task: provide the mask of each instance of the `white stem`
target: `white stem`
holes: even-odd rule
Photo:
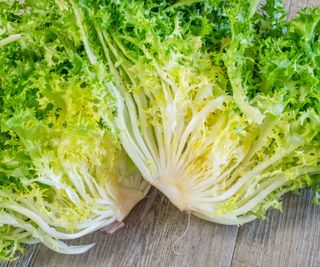
[[[118,109],[117,125],[121,132],[119,133],[122,144],[124,148],[132,160],[145,178],[152,177],[150,170],[147,164],[148,160],[145,156],[140,150],[136,142],[136,141],[130,133],[125,119],[125,115],[127,112],[124,102],[121,95],[111,82],[106,85],[113,91],[113,92],[117,99],[117,111]]]
[[[51,186],[54,188],[59,189],[63,189],[66,193],[71,201],[75,204],[79,203],[80,201],[80,199],[77,193],[75,192],[74,192],[73,188],[65,184],[50,180],[50,178],[40,177],[35,180],[37,181],[44,184]]]
[[[225,96],[221,96],[217,98],[208,102],[206,105],[199,113],[195,115],[189,123],[184,132],[181,138],[179,146],[176,154],[181,156],[181,153],[191,132],[197,127],[199,127],[210,113],[215,111],[219,106],[221,104],[225,101]]]
[[[152,166],[156,166],[156,162],[154,162],[153,157],[152,157],[148,148],[146,145],[144,140],[139,129],[139,119],[137,118],[136,109],[133,102],[132,98],[130,96],[126,96],[125,98],[125,102],[127,107],[131,123],[131,128],[133,132],[134,136],[134,138],[141,151],[144,155],[145,158],[148,159],[149,163],[147,164],[152,164]]]
[[[76,171],[77,170],[70,169],[70,167],[68,166],[64,166],[64,169],[66,173],[69,180],[76,189],[76,190],[80,195],[86,202],[91,202],[92,200],[88,195],[86,191],[85,187],[83,183],[82,178]]]
[[[320,167],[295,167],[293,168],[288,170],[283,173],[270,178],[263,184],[261,184],[261,188],[266,188],[262,190],[256,195],[256,196],[252,198],[246,203],[235,211],[236,216],[237,215],[244,214],[249,211],[253,209],[255,207],[267,197],[270,193],[284,185],[288,182],[290,182],[290,180],[288,180],[288,176],[293,173],[295,177],[298,177],[304,174],[312,174],[319,173],[320,171]]]
[[[134,99],[137,104],[139,116],[139,120],[142,122],[141,129],[143,138],[151,154],[154,161],[154,162],[158,163],[159,161],[159,152],[154,138],[154,134],[152,131],[152,127],[150,126],[143,109],[147,109],[147,103],[144,94],[134,94]]]
[[[268,160],[265,161],[261,163],[254,168],[250,171],[249,171],[243,176],[239,179],[238,179],[236,183],[231,186],[228,190],[224,191],[221,195],[214,197],[211,198],[211,201],[221,201],[231,197],[233,195],[244,185],[251,179],[259,173],[260,173],[268,167],[279,160],[287,154],[291,153],[292,151],[293,150],[288,150],[288,151],[281,153],[275,155]]]
[[[86,35],[85,30],[83,26],[80,12],[76,6],[74,0],[70,0],[76,19],[77,24],[80,30],[81,37],[87,54],[91,64],[93,65],[97,65],[97,60],[92,51],[90,47],[88,39]]]
[[[212,215],[212,211],[207,214],[208,213],[193,212],[193,214],[200,218],[216,223],[220,224],[229,225],[241,225],[245,223],[249,222],[257,218],[255,217],[257,216],[251,215],[241,216],[237,217],[234,215],[230,215],[214,216]]]
[[[0,47],[1,47],[13,42],[22,38],[22,35],[20,34],[15,34],[11,35],[1,40],[0,41]]]
[[[110,197],[106,195],[103,189],[90,174],[84,164],[83,166],[82,164],[81,168],[83,173],[86,178],[85,179],[91,180],[99,194],[102,199],[103,199],[103,203],[106,204],[113,205],[114,203],[110,198]]]
[[[55,238],[62,239],[74,239],[88,234],[111,223],[114,219],[112,218],[108,220],[100,222],[93,224],[89,227],[77,233],[73,234],[69,234],[60,232],[51,227],[44,221],[42,217],[37,214],[29,209],[23,207],[18,205],[10,204],[1,204],[0,207],[12,210],[25,216],[37,224],[42,230],[50,235]]]
[[[279,175],[274,178],[274,182],[268,187],[264,190],[261,191],[254,197],[248,202],[240,208],[236,209],[234,212],[235,215],[239,215],[244,214],[251,210],[267,197],[270,193],[284,185],[287,181],[286,176],[282,177]]]

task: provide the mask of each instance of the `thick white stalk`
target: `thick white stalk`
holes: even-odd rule
[[[156,162],[154,162],[153,157],[152,157],[148,148],[145,143],[140,131],[139,126],[140,123],[138,117],[137,119],[136,109],[133,102],[132,98],[130,96],[126,96],[124,97],[127,108],[129,112],[128,113],[130,118],[131,124],[131,128],[133,132],[134,136],[134,138],[141,151],[144,155],[145,158],[148,159],[149,163],[147,163],[155,167],[156,166]]]
[[[92,201],[86,191],[86,189],[83,183],[82,178],[76,171],[70,168],[70,166],[64,166],[65,171],[69,180],[75,188],[78,193],[81,197],[83,199],[87,202],[91,202]]]
[[[234,211],[235,216],[236,215],[239,215],[244,214],[251,210],[255,207],[269,195],[270,193],[284,185],[287,181],[287,177],[283,176],[283,177],[279,175],[275,177],[273,182],[270,186],[265,189],[261,191],[254,197],[244,205]]]
[[[177,155],[181,155],[181,153],[191,132],[197,127],[199,127],[210,113],[215,111],[225,100],[225,96],[221,96],[217,98],[208,102],[204,108],[197,114],[195,115],[189,123],[184,132],[181,138],[180,143],[178,149],[176,153]]]
[[[193,152],[194,148],[193,145],[194,141],[198,139],[201,130],[201,126],[197,127],[196,130],[191,133],[187,147],[178,160],[177,165],[177,169],[182,170],[183,170],[188,167],[187,166],[207,149],[216,139],[219,135],[223,125],[224,120],[225,120],[224,116],[221,116],[216,123],[211,127],[215,130],[210,137],[211,138],[206,138],[205,144],[201,145],[201,149],[197,149],[196,153]]]
[[[153,177],[147,164],[148,159],[145,156],[140,150],[136,143],[136,141],[128,131],[128,125],[126,122],[124,117],[127,112],[126,108],[124,104],[122,97],[113,84],[109,83],[107,85],[113,92],[117,99],[117,108],[118,110],[117,125],[121,132],[119,133],[122,144],[124,148],[135,164],[139,169],[142,174],[144,178]]]
[[[103,189],[90,174],[85,166],[86,165],[81,165],[81,168],[83,173],[85,177],[85,179],[91,180],[94,185],[100,196],[103,200],[103,204],[108,204],[112,205],[114,204],[112,200],[110,200],[110,196],[107,196]]]
[[[83,236],[103,227],[104,226],[111,223],[113,221],[111,220],[100,222],[98,222],[85,229],[78,232],[79,233],[69,234],[60,232],[56,230],[50,226],[44,221],[42,217],[37,214],[29,209],[23,207],[18,205],[10,204],[1,204],[0,207],[15,211],[16,212],[25,216],[37,224],[43,231],[47,233],[51,236],[55,238],[62,239],[74,239]]]
[[[147,105],[145,97],[143,94],[134,94],[134,99],[137,104],[138,110],[139,121],[140,119],[142,125],[140,125],[141,130],[143,138],[151,154],[153,159],[155,163],[159,162],[159,152],[154,138],[154,134],[152,131],[152,126],[150,126],[144,110],[147,109]]]
[[[161,177],[162,173],[165,173],[166,167],[165,163],[166,161],[164,147],[163,133],[162,132],[163,130],[161,126],[156,124],[155,126],[154,124],[154,129],[156,140],[158,145],[159,153],[159,158],[160,160],[158,166],[159,164],[158,171],[159,169],[159,174]],[[158,178],[160,177],[155,177]]]
[[[172,153],[171,148],[171,141],[173,134],[174,124],[175,118],[174,114],[169,114],[168,110],[170,105],[172,108],[172,103],[166,103],[166,107],[160,107],[160,111],[162,119],[163,138],[164,140],[165,160],[165,164],[168,169],[171,169],[172,160],[171,157]]]
[[[269,178],[263,183],[260,185],[260,189],[258,194],[257,194],[244,204],[238,209],[234,212],[241,214],[244,214],[252,209],[265,199],[265,197],[278,188],[279,188],[287,183],[290,183],[290,178],[293,173],[294,177],[298,177],[304,174],[313,174],[320,173],[320,167],[310,167],[300,166],[298,167],[294,167],[285,171],[284,172]]]
[[[52,237],[41,231],[32,226],[31,224],[21,220],[17,217],[5,212],[1,212],[0,215],[0,224],[7,224],[24,230],[31,234],[49,248],[55,251],[66,254],[78,254],[83,253],[90,249],[94,244],[87,245],[81,246],[69,246],[62,242],[54,239]]]
[[[6,45],[22,38],[22,35],[20,34],[13,34],[1,40],[0,41],[0,48]]]
[[[197,212],[193,212],[193,214],[200,218],[216,223],[220,224],[229,225],[242,225],[246,223],[256,219],[256,216],[252,215],[241,216],[237,217],[234,215],[230,215],[214,216],[212,215],[212,211],[211,211],[207,213]]]
[[[65,191],[71,201],[75,204],[79,203],[80,202],[80,198],[73,188],[66,184],[61,183],[63,182],[58,182],[50,180],[50,177],[42,177],[44,176],[37,178],[35,181],[51,186],[57,189],[61,189]]]
[[[289,150],[282,153],[277,154],[270,158],[270,159],[263,162],[258,165],[250,171],[248,171],[245,175],[238,179],[236,183],[232,185],[229,189],[224,191],[221,195],[211,198],[211,201],[221,201],[231,197],[233,195],[254,176],[261,172],[271,165],[279,160],[286,155],[292,152],[293,151]]]
[[[94,182],[92,181],[95,179],[90,179],[90,176],[86,175],[89,174],[85,171],[84,173],[84,168],[85,164],[81,164],[81,162],[79,167],[78,165],[78,172],[76,169],[77,176],[80,176],[82,180],[83,177],[84,183],[90,193],[90,196],[95,196],[99,195],[99,194],[96,187]]]

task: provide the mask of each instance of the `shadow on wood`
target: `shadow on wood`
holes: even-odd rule
[[[176,255],[173,251],[173,244],[185,231],[187,224],[188,215],[182,213],[173,206],[162,194],[158,193],[152,208],[141,222],[140,217],[146,204],[146,200],[139,204],[129,216],[126,222],[126,226],[120,229],[111,236],[101,231],[73,242],[72,244],[96,243],[96,246],[88,252],[82,255],[70,256],[58,254],[49,250],[45,247],[41,246],[34,259],[33,266],[37,267],[48,266],[77,266],[75,267],[88,266],[198,266],[230,266],[234,246],[238,229],[237,227],[219,225],[204,221],[192,216],[189,229],[184,237],[177,242],[176,249],[179,252],[186,252],[186,255]]]

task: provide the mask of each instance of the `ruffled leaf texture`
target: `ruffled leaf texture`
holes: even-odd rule
[[[84,33],[77,23],[76,16],[62,1],[0,1],[0,259],[11,259],[16,257],[26,244],[42,243],[55,251],[68,254],[83,253],[93,245],[68,246],[64,241],[80,237],[124,219],[133,206],[144,197],[149,188],[121,146],[113,123],[116,111],[115,99],[106,85],[111,76],[97,65],[93,65],[86,53],[86,46],[82,38]]]
[[[117,100],[117,121],[121,142],[127,152],[146,180],[159,189],[180,209],[217,223],[241,225],[256,218],[264,218],[266,211],[269,207],[281,209],[281,197],[284,193],[310,187],[319,190],[318,178],[320,157],[319,62],[320,41],[319,36],[319,8],[303,10],[293,21],[287,21],[282,1],[270,0],[263,6],[257,1],[234,0],[230,1],[83,1],[74,1],[73,6],[79,14],[79,20],[93,35],[88,42],[101,47],[96,53],[95,60],[104,64],[113,75],[110,85]]]

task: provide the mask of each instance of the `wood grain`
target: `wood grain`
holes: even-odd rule
[[[73,243],[88,243],[97,242],[96,246],[86,254],[73,256],[68,256],[55,253],[43,246],[40,247],[31,266],[38,267],[65,266],[72,267],[93,266],[97,267],[102,266],[195,266],[213,266],[230,267],[233,251],[238,229],[237,227],[217,225],[199,219],[193,216],[191,217],[190,226],[185,236],[180,239],[176,247],[177,252],[184,255],[176,255],[173,250],[173,246],[176,240],[182,235],[185,230],[187,225],[188,215],[179,212],[160,192],[152,207],[141,223],[140,217],[146,203],[146,201],[140,204],[136,208],[130,215],[124,228],[120,229],[115,233],[111,235],[104,233],[98,232],[94,234],[80,239]]]
[[[288,194],[284,202],[283,212],[271,211],[268,215],[266,221],[258,221],[242,226],[239,230],[232,262],[232,266],[236,267],[259,266],[264,267],[274,266],[272,267],[283,266],[320,266],[320,207],[310,204],[313,193],[309,190],[304,190],[300,197],[292,194]]]

